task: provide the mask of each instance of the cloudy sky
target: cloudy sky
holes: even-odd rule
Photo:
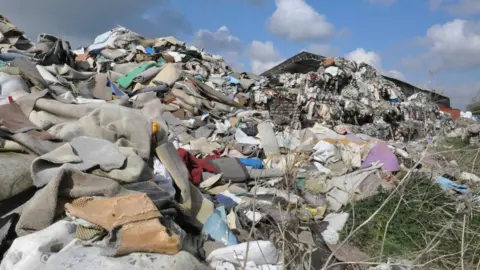
[[[117,0],[0,0],[3,14],[27,33],[34,40],[39,33],[44,32],[64,37],[77,46],[90,44],[95,36],[118,25],[122,25],[146,36],[154,37],[171,35],[212,52],[222,54],[235,69],[250,70],[260,73],[303,50],[327,56],[335,55],[369,63],[387,75],[403,79],[421,87],[434,88],[451,97],[453,107],[463,108],[480,92],[480,0],[274,0],[139,0],[135,1]]]

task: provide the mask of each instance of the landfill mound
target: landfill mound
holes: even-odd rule
[[[209,54],[172,37],[147,38],[120,26],[97,36],[89,47],[72,50],[68,41],[48,34],[40,34],[36,43],[30,42],[16,26],[0,15],[1,46],[0,61],[0,178],[2,270],[67,269],[343,269],[347,266],[378,269],[400,266],[404,269],[416,265],[429,266],[436,237],[425,247],[418,243],[416,256],[399,250],[398,237],[388,238],[386,251],[379,251],[378,236],[388,229],[389,223],[368,227],[370,219],[382,208],[396,212],[390,201],[415,177],[426,180],[425,192],[439,189],[443,197],[436,205],[449,204],[447,217],[463,214],[464,220],[474,201],[468,185],[480,181],[475,174],[463,171],[446,159],[426,158],[431,146],[446,147],[442,134],[460,134],[466,140],[478,136],[478,130],[468,126],[457,132],[452,121],[421,93],[408,97],[393,83],[385,79],[371,66],[339,58],[329,58],[322,63],[318,71],[305,74],[283,74],[264,77],[247,72],[238,73],[231,70],[221,56]],[[474,266],[478,259],[468,246],[461,257]],[[450,207],[456,201],[465,207],[455,210]],[[417,217],[435,218],[415,212]],[[418,205],[419,195],[410,199]],[[444,227],[428,226],[432,231]],[[448,256],[438,251],[439,258]]]

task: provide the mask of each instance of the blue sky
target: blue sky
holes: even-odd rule
[[[19,0],[0,0],[5,8],[4,15],[33,37],[44,31],[62,36],[75,44],[88,45],[95,36],[119,24],[147,36],[158,36],[171,35],[214,53],[221,54],[234,68],[261,72],[303,50],[328,56],[343,56],[354,60],[367,62],[387,75],[398,77],[422,87],[432,87],[451,97],[453,107],[463,108],[480,91],[480,0],[338,0],[332,1],[316,0],[140,0],[134,5],[125,0],[105,0],[99,5],[97,1]],[[24,5],[35,6],[28,11],[24,10]],[[51,9],[64,10],[60,16]]]

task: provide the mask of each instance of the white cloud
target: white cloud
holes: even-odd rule
[[[231,33],[227,26],[221,26],[219,29],[213,32],[209,30],[205,29],[199,30],[196,34],[192,43],[196,46],[205,50],[210,53],[217,53],[222,55],[225,61],[233,70],[238,71],[243,71],[245,67],[243,63],[240,62],[239,58],[244,48],[240,39]]]
[[[319,13],[307,3],[303,0],[275,0],[276,9],[268,21],[268,28],[274,35],[294,41],[311,41],[327,39],[333,35],[334,27],[327,19],[324,15]]]
[[[256,74],[260,74],[281,63],[283,61],[265,61],[267,62],[256,60],[251,60],[251,64],[252,72]]]
[[[360,63],[364,62],[364,63],[368,64],[377,69],[380,69],[381,65],[381,58],[376,52],[372,51],[367,52],[364,48],[358,48],[353,51],[346,54],[345,58],[356,61],[356,62]]]
[[[480,58],[477,56],[480,55],[480,23],[476,22],[457,19],[441,25],[439,24],[433,26],[428,29],[422,43],[426,46],[427,52],[415,57],[403,60],[407,66],[420,67],[427,67],[431,69],[438,70],[472,69],[480,68]]]
[[[255,40],[248,46],[246,53],[246,55],[250,60],[251,65],[253,73],[260,74],[265,71],[277,65],[283,61],[280,53],[274,47],[273,43],[269,41],[263,42]]]
[[[388,76],[402,80],[405,80],[405,76],[401,72],[397,70],[384,70],[382,66],[382,61],[381,56],[377,53],[373,51],[367,51],[362,48],[358,48],[353,51],[346,54],[345,58],[355,61],[359,63],[365,63],[370,65],[376,69],[381,73]]]
[[[386,5],[388,6],[393,4],[397,1],[395,0],[363,0],[366,2],[374,4]]]
[[[311,44],[307,47],[308,48],[301,51],[305,51],[309,52],[323,56],[327,56],[325,57],[332,56],[338,54],[338,49],[331,46],[332,45],[316,43],[315,44]]]
[[[195,38],[193,42],[194,45],[212,52],[237,52],[241,50],[241,42],[239,38],[231,34],[227,26],[222,26],[214,32],[204,29],[200,30],[196,33]]]
[[[235,71],[245,71],[245,65],[239,60],[243,56],[249,60],[253,72],[259,74],[280,63],[282,59],[281,55],[278,50],[274,47],[273,43],[269,41],[263,42],[254,40],[249,46],[244,46],[239,38],[233,35],[226,26],[223,26],[214,32],[204,29],[197,32],[194,39],[193,44],[198,47],[206,49],[207,52],[214,53],[218,53],[223,56],[226,63]]]

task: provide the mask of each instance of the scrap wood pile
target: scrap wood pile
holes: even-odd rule
[[[1,16],[0,91],[0,197],[2,209],[0,236],[3,254],[0,269],[260,269],[321,269],[325,264],[352,260],[353,254],[358,261],[377,263],[382,262],[350,244],[339,246],[345,224],[350,220],[349,206],[397,187],[396,174],[416,164],[428,140],[408,144],[401,140],[381,140],[398,138],[400,118],[390,121],[393,111],[398,117],[409,101],[391,83],[379,80],[373,67],[362,65],[346,75],[332,64],[315,74],[284,74],[278,79],[261,77],[248,72],[234,73],[220,56],[210,54],[171,37],[145,38],[123,27],[118,27],[99,35],[89,47],[73,51],[66,40],[47,34],[40,34],[36,44],[29,41],[17,27]],[[423,123],[438,121],[434,104],[418,106],[432,113]],[[440,183],[447,189],[456,183],[439,175]],[[385,115],[376,115],[377,109],[383,106]]]

